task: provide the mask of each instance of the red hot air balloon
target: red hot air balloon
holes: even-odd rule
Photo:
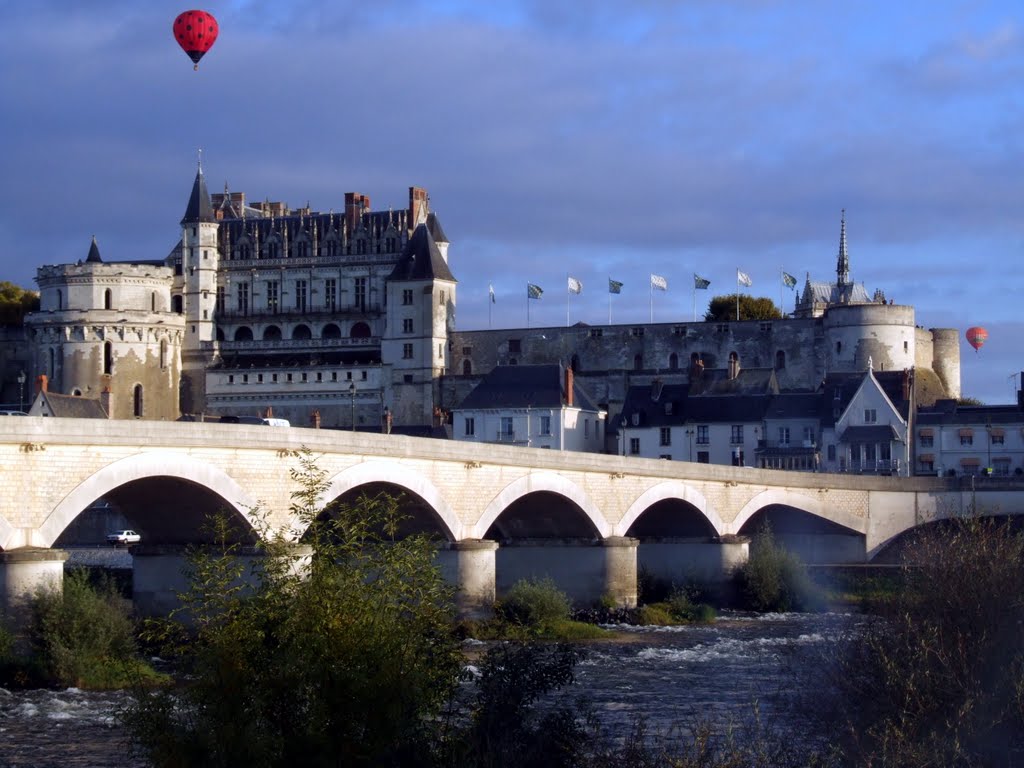
[[[966,330],[965,336],[968,342],[975,350],[977,352],[984,344],[988,337],[988,333],[986,329],[982,327],[972,327]]]
[[[210,13],[200,10],[190,10],[182,13],[175,19],[172,29],[177,42],[194,63],[194,69],[198,71],[198,62],[213,45],[217,38],[219,30],[217,21]]]

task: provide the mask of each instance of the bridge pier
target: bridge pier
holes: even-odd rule
[[[69,556],[64,550],[29,547],[0,552],[0,618],[16,635],[16,648],[27,649],[27,639],[24,634],[28,627],[31,600],[41,591],[62,591],[64,563]]]
[[[638,602],[637,569],[638,540],[631,537],[610,536],[602,540],[605,557],[605,582],[602,597],[610,598],[617,607],[635,608]]]
[[[728,580],[736,568],[746,562],[749,556],[749,538],[729,535],[729,537],[706,539],[668,538],[644,539],[639,546],[638,559],[641,568],[654,578],[677,585],[694,584],[718,585]]]
[[[496,554],[498,543],[491,540],[467,539],[450,543],[446,549],[438,551],[438,559],[444,578],[458,589],[455,597],[456,611],[460,618],[481,618],[491,614],[496,597]]]

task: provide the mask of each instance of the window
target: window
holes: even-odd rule
[[[865,424],[871,424],[876,423],[877,419],[877,414],[876,409],[864,409],[864,420]]]
[[[509,354],[516,355],[521,354],[521,340],[517,339],[510,339],[508,342],[508,350]]]
[[[402,332],[408,334],[413,333],[413,320],[410,318],[404,318],[402,322]]]
[[[640,337],[644,336],[645,329],[641,326],[637,327],[633,327],[631,330],[631,334],[635,337]]]
[[[239,283],[237,286],[237,309],[240,314],[248,314],[249,308],[250,287],[249,283]]]
[[[743,429],[743,425],[732,425],[731,428],[730,443],[733,445],[737,445],[742,444],[744,440]]]
[[[337,304],[337,280],[332,278],[325,280],[325,307],[333,312],[336,308]]]
[[[466,358],[463,362],[463,366],[462,371],[463,375],[468,376],[472,374],[472,361]]]
[[[159,361],[161,369],[166,369],[168,365],[168,342],[166,338],[160,340],[159,353]]]
[[[803,439],[805,443],[809,444],[813,444],[815,440],[814,428],[810,426],[803,426]]]
[[[634,357],[634,370],[643,370],[643,358],[642,354],[636,354]]]
[[[744,460],[744,454],[743,450],[739,448],[735,448],[732,453],[732,466],[736,466],[741,467],[745,465]]]
[[[790,427],[779,427],[779,446],[788,446],[790,439]]]
[[[966,434],[962,432],[960,435],[960,442],[961,446],[968,446],[973,445],[973,434]]]
[[[403,353],[402,355],[403,359],[413,359],[413,346],[410,342],[405,344],[403,344]]]
[[[827,446],[827,460],[835,462],[836,457],[836,447],[833,443]]]
[[[502,416],[500,419],[500,437],[504,439],[510,439],[514,436],[513,425],[513,418],[510,416]]]
[[[409,305],[413,304],[414,293],[412,289],[402,289],[402,305]]]
[[[112,309],[112,293],[110,289],[106,289],[104,292],[104,309]]]
[[[266,285],[267,293],[267,307],[270,312],[274,313],[278,312],[279,304],[280,282],[276,281],[268,281]]]
[[[594,328],[590,330],[589,334],[591,338],[601,338],[603,335],[603,329],[599,328]]]
[[[669,357],[669,369],[673,371],[678,370],[678,355],[675,353],[671,353]]]
[[[664,446],[671,446],[671,427],[661,427],[659,431],[659,445]]]
[[[539,434],[547,436],[551,435],[551,419],[550,415],[542,415],[540,418],[540,427]]]
[[[305,312],[307,309],[307,292],[308,288],[306,280],[296,280],[295,285],[295,309],[299,312]]]
[[[106,341],[104,344],[103,374],[108,375],[112,374],[113,355],[112,342]]]
[[[1000,476],[1008,476],[1010,473],[1010,459],[1001,457],[993,460],[993,474]]]
[[[464,436],[475,436],[475,421],[474,417],[465,417],[464,422]]]
[[[935,471],[934,463],[934,459],[923,459],[923,458],[919,460],[919,471],[924,472],[931,472]]]
[[[629,451],[630,455],[638,455],[640,452],[640,438],[630,438],[629,443]]]
[[[214,308],[215,312],[220,311],[225,307],[225,287],[222,285],[218,285],[216,289],[215,298],[215,306]]]
[[[990,441],[992,445],[1004,445],[1004,434],[1001,430],[1000,432],[992,431],[990,434]]]
[[[354,301],[355,307],[361,311],[366,311],[367,279],[363,277],[359,277],[354,279]]]
[[[584,423],[584,434],[585,438],[590,438],[590,420],[585,418]]]
[[[934,438],[932,434],[923,434],[923,433],[919,435],[919,447],[934,447]]]
[[[786,365],[785,352],[782,350],[777,350],[775,357],[775,369],[780,370],[785,369]]]
[[[697,463],[708,464],[710,463],[709,451],[698,451],[697,456]]]
[[[140,419],[143,415],[143,388],[141,384],[136,384],[133,389],[133,416]]]
[[[699,445],[709,445],[709,425],[697,425],[696,442]]]

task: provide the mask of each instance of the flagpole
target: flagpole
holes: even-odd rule
[[[527,296],[527,328],[530,329],[530,292],[529,285],[528,283]]]
[[[569,289],[569,276],[567,272],[566,274],[567,299],[566,304],[566,326],[568,329],[570,322],[570,310],[569,308],[571,292]]]
[[[694,323],[697,319],[696,310],[696,278],[694,278],[694,282],[692,290],[693,304],[693,311]]]
[[[736,298],[736,321],[739,322],[739,315],[740,311],[739,306],[740,302],[739,299],[740,287],[739,270],[737,267],[736,274],[736,281],[737,285]]]
[[[784,265],[780,265],[780,300],[779,309],[784,319],[785,315],[784,306],[783,303],[785,282],[784,275]]]
[[[653,289],[654,285],[653,283],[653,279],[651,279],[649,288],[650,292],[650,323],[654,324],[653,323]]]
[[[611,325],[612,323],[612,305],[611,294],[612,296],[611,287],[611,279],[609,276],[608,305],[608,324]]]
[[[489,312],[488,313],[488,329],[490,330],[492,327],[492,310],[494,302],[493,290],[493,286],[489,284],[488,303]]]

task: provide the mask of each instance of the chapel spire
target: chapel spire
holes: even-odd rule
[[[214,222],[215,218],[210,196],[208,192],[200,161],[192,190],[186,211],[181,223],[182,225],[203,222]]]
[[[849,283],[849,260],[847,250],[846,230],[845,219],[845,208],[842,209],[841,228],[839,250],[837,264],[837,285],[845,285]]]

